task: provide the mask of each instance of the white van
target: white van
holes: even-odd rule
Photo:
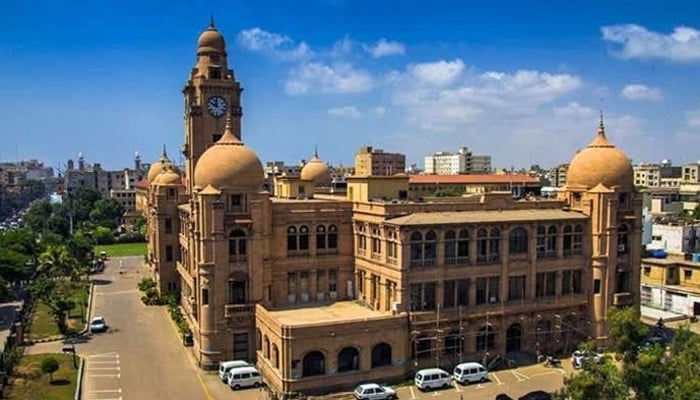
[[[246,367],[251,366],[247,361],[241,360],[235,360],[231,361],[223,361],[219,363],[219,367],[218,374],[220,379],[224,382],[226,382],[228,378],[227,375],[230,370],[234,368]]]
[[[262,379],[259,373],[255,367],[249,366],[247,367],[232,368],[228,373],[228,385],[234,390],[238,390],[245,387],[254,387],[256,388],[262,385]]]
[[[424,369],[417,372],[415,376],[414,382],[417,387],[422,390],[428,390],[438,388],[445,388],[450,386],[451,378],[448,372],[438,368],[433,368],[429,369]]]
[[[481,364],[476,362],[467,362],[457,365],[454,369],[453,374],[454,380],[464,385],[465,384],[476,382],[484,382],[488,377],[488,372],[486,368]]]

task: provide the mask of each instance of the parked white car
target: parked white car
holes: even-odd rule
[[[589,360],[595,363],[600,363],[602,359],[602,355],[594,352],[582,350],[577,350],[573,352],[571,359],[573,367],[577,369],[582,368],[584,363]]]
[[[99,316],[92,318],[92,319],[90,323],[90,331],[93,333],[99,332],[103,332],[107,330],[107,326],[104,317]]]
[[[389,387],[380,385],[375,383],[365,383],[357,386],[353,392],[354,397],[358,400],[393,400],[397,398],[395,390]]]

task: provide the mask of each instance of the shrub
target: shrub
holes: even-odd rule
[[[140,232],[130,232],[119,235],[117,238],[117,243],[133,243],[144,242],[145,240],[145,236]]]

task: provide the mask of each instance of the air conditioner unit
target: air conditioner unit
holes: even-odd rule
[[[335,300],[337,297],[337,292],[333,291],[329,292],[329,297],[331,300]]]
[[[399,302],[393,302],[391,307],[391,311],[394,312],[400,312],[401,307],[401,303]]]
[[[301,301],[304,302],[308,302],[309,300],[309,294],[307,293],[302,293],[301,296]]]
[[[317,301],[321,301],[325,300],[325,293],[323,292],[318,292],[316,298],[317,296]]]
[[[618,252],[620,253],[624,253],[626,248],[624,244],[620,244],[619,246],[618,244]]]
[[[497,303],[497,298],[494,296],[493,296],[489,298],[489,302],[490,304],[494,304]]]
[[[288,295],[288,303],[296,303],[296,296],[295,294],[292,294]]]

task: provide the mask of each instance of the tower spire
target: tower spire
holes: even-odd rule
[[[214,21],[214,18],[213,14],[214,13],[210,14],[210,18],[209,29],[216,29]]]
[[[314,149],[314,157],[318,158],[317,144],[316,146],[315,144]]]
[[[166,149],[166,145],[164,142],[163,147],[162,157],[165,159],[167,159],[168,158]]]
[[[605,137],[604,118],[603,115],[603,111],[601,109],[600,114],[600,119],[598,131],[598,135],[603,135],[601,136]]]

